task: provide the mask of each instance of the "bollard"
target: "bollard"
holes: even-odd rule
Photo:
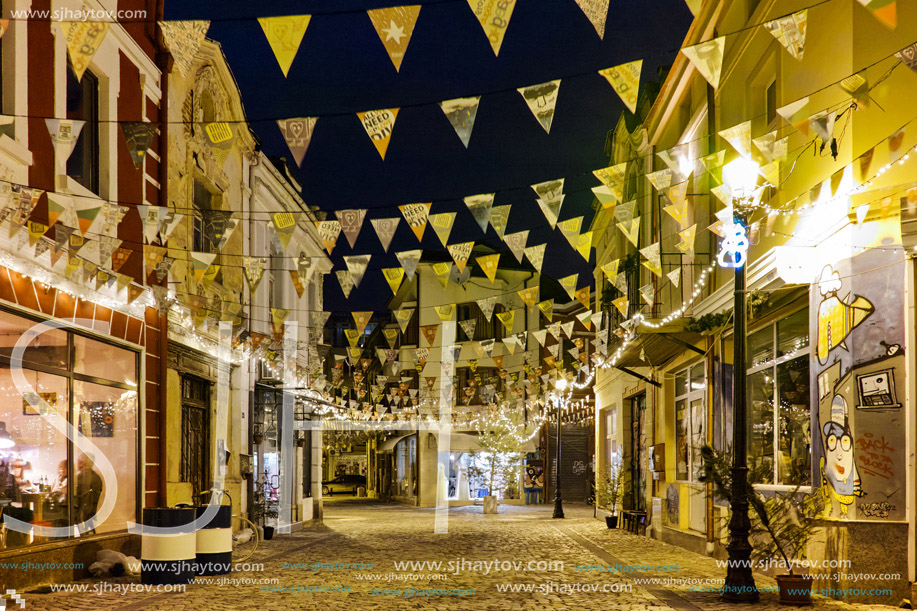
[[[141,542],[141,584],[167,585],[192,583],[196,574],[196,533],[190,533],[162,536],[143,535]],[[143,526],[172,527],[187,525],[194,521],[196,515],[195,508],[143,508]]]
[[[196,532],[196,558],[198,566],[198,575],[217,575],[230,573],[232,569],[232,531],[231,527],[232,515],[232,509],[230,505],[220,505],[217,513],[209,523]],[[207,508],[206,506],[196,508],[198,517],[202,515]]]

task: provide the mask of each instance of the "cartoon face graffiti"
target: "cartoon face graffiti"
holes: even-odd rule
[[[841,516],[845,517],[856,496],[865,496],[861,489],[859,474],[854,459],[853,437],[849,425],[846,400],[841,395],[834,395],[831,407],[831,419],[823,426],[825,456],[821,458],[820,463],[822,474],[823,491],[828,500],[838,501]]]

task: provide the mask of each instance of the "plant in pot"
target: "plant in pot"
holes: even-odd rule
[[[780,594],[780,602],[793,605],[811,604],[812,577],[807,574],[801,574],[795,571],[805,554],[806,547],[814,532],[817,521],[823,510],[824,496],[818,493],[801,494],[798,486],[792,490],[766,498],[749,485],[748,503],[751,508],[751,542],[753,547],[752,560],[757,564],[763,561],[772,564],[777,560],[776,566],[785,566],[790,573],[775,576]],[[707,445],[701,448],[702,470],[699,481],[712,484],[715,495],[730,503],[732,499],[732,463],[731,452],[718,451]]]
[[[274,522],[278,516],[278,511],[271,497],[271,488],[267,485],[266,474],[265,472],[265,478],[255,481],[255,487],[252,506],[249,511],[251,521],[258,525],[261,529],[263,534],[263,540],[271,540],[274,533],[274,525],[267,522]]]
[[[606,516],[606,524],[609,529],[613,529],[617,527],[618,518],[617,511],[624,475],[624,471],[619,460],[610,465],[602,466],[596,474],[596,503],[610,514]]]

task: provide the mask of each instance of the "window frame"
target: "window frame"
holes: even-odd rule
[[[695,475],[700,467],[699,449],[695,450],[690,445],[693,434],[693,415],[692,402],[701,399],[705,414],[709,417],[708,390],[709,379],[706,360],[701,359],[689,363],[675,371],[675,380],[683,375],[686,383],[686,392],[677,395],[677,387],[673,389],[673,403],[675,411],[675,481],[679,482],[696,484],[698,481]],[[686,418],[687,425],[686,432],[688,455],[686,477],[681,477],[678,470],[678,404],[681,400],[685,402]],[[692,372],[700,366],[702,373],[703,387],[696,389],[691,388]],[[707,420],[703,425],[705,435],[709,433]]]
[[[71,83],[80,88],[81,106],[87,105],[87,85],[89,85],[88,116],[85,107],[79,117],[71,115],[71,110],[64,108],[68,119],[86,121],[70,154],[65,161],[66,174],[71,180],[96,196],[101,197],[101,144],[100,131],[101,78],[90,68],[84,72],[81,79],[77,80],[68,55],[66,62],[65,98],[69,97]],[[89,177],[76,177],[71,172],[71,160],[79,147],[83,148],[83,161],[81,171]]]
[[[771,370],[774,381],[774,387],[772,400],[773,412],[772,426],[774,431],[771,450],[771,456],[773,464],[772,478],[769,483],[759,483],[751,482],[756,489],[782,491],[797,489],[797,485],[779,483],[779,463],[777,459],[780,445],[780,419],[779,386],[777,382],[777,369],[781,365],[800,358],[806,358],[811,360],[812,349],[811,340],[807,330],[807,345],[801,348],[797,348],[791,353],[780,356],[776,356],[779,343],[778,325],[788,318],[801,312],[807,312],[806,320],[808,321],[808,305],[806,304],[770,319],[765,323],[754,327],[746,334],[746,340],[754,334],[766,329],[771,328],[771,359],[752,367],[747,367],[745,371],[746,378],[752,375],[765,371]],[[811,462],[809,468],[809,484],[802,484],[798,486],[800,491],[808,493],[813,490]],[[746,406],[749,427],[753,425],[750,409],[750,404]],[[750,403],[751,399],[750,393],[746,393],[746,403]],[[811,391],[811,378],[806,382]],[[809,420],[810,434],[811,439],[811,420]],[[810,460],[813,451],[810,446]],[[810,416],[812,407],[810,403],[809,408]]]

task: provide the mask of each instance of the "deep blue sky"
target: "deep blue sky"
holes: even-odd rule
[[[398,4],[373,0],[253,2],[204,0],[195,2],[167,2],[166,19],[212,19],[209,37],[220,42],[241,90],[246,114],[268,155],[292,158],[273,119],[298,116],[320,116],[300,174],[305,201],[323,209],[370,208],[369,218],[399,216],[398,204],[433,201],[432,212],[459,211],[450,242],[482,240],[497,248],[501,242],[490,227],[485,238],[460,199],[466,195],[497,191],[495,205],[512,203],[508,233],[530,228],[529,246],[548,242],[543,274],[554,279],[580,271],[580,287],[587,285],[591,268],[545,220],[528,185],[567,176],[561,220],[591,213],[591,187],[598,184],[589,172],[608,163],[603,150],[607,131],[615,124],[624,105],[596,70],[643,57],[643,80],[656,78],[656,66],[670,64],[692,20],[684,0],[611,2],[604,40],[600,39],[574,0],[525,0],[516,4],[499,57],[495,57],[482,29],[465,0],[425,1],[399,73],[395,69],[364,10]],[[398,265],[394,251],[419,248],[411,230],[402,222],[388,255],[384,254],[368,218],[352,252],[342,234],[332,256],[337,270],[344,267],[342,255],[370,253],[374,256],[364,281],[345,302],[334,274],[326,278],[325,305],[328,310],[383,309],[389,290],[378,269]],[[312,13],[312,20],[286,80],[255,17]],[[563,77],[550,136],[544,132],[515,88]],[[358,111],[401,106],[385,161],[379,156],[354,113]],[[438,101],[483,94],[469,146],[466,150],[438,106]],[[445,250],[429,227],[421,246],[428,250]],[[513,259],[504,245],[504,261]],[[544,280],[543,293],[553,283]]]

